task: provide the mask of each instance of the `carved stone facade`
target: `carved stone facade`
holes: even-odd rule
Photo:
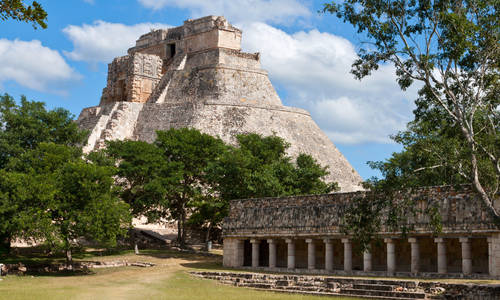
[[[100,105],[116,102],[136,102],[145,103],[149,98],[162,76],[162,68],[163,62],[158,56],[154,55],[139,53],[116,58],[113,61],[108,67],[108,74],[107,87],[103,88],[103,93]]]
[[[235,135],[242,133],[276,134],[290,143],[289,154],[293,156],[303,153],[311,154],[320,164],[329,168],[330,174],[325,180],[338,182],[343,192],[361,190],[360,183],[362,179],[340,152],[314,122],[306,110],[283,106],[265,71],[260,66],[259,54],[245,53],[241,51],[242,32],[228,23],[223,17],[208,16],[200,19],[185,21],[183,26],[166,29],[153,30],[138,39],[135,46],[128,50],[128,55],[117,58],[109,65],[108,80],[99,106],[84,109],[77,120],[80,126],[91,131],[88,143],[83,149],[87,152],[104,146],[106,140],[123,139],[154,141],[157,130],[186,127],[198,129],[203,132],[222,138],[226,143],[236,144]]]
[[[244,267],[263,268],[281,271],[305,272],[309,271],[338,274],[420,276],[471,277],[500,277],[500,231],[486,207],[468,185],[457,188],[445,186],[416,189],[410,193],[399,193],[396,197],[396,203],[410,203],[405,224],[411,231],[404,237],[401,231],[382,226],[380,234],[382,239],[370,245],[370,251],[361,253],[360,248],[343,229],[343,218],[350,203],[357,197],[367,197],[367,192],[340,193],[321,195],[255,199],[232,200],[229,215],[224,222],[223,232],[224,240],[224,265],[230,267]],[[440,219],[441,230],[437,232],[429,211],[435,211]]]

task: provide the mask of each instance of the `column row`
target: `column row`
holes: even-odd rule
[[[461,245],[462,269],[462,273],[467,275],[472,273],[472,266],[471,243],[470,238],[463,237],[458,239]],[[392,274],[396,272],[397,263],[396,260],[396,248],[395,239],[385,237],[384,241],[386,245],[386,254],[387,272]],[[442,274],[447,273],[447,258],[445,238],[434,238],[437,249],[437,272]],[[410,267],[412,273],[416,273],[420,272],[420,248],[419,239],[414,237],[408,239],[411,251]],[[334,256],[333,239],[323,239],[324,246],[324,267],[326,271],[333,271],[334,267]],[[344,237],[341,241],[343,245],[344,258],[343,267],[344,271],[352,271],[352,244],[351,240]],[[316,239],[306,239],[307,247],[307,269],[316,269]],[[285,239],[287,246],[287,269],[296,269],[296,252],[294,239]],[[277,268],[277,239],[267,239],[269,250],[269,259],[268,266],[271,268]],[[259,252],[260,240],[256,239],[251,239],[251,267],[259,267]],[[372,253],[368,250],[363,251],[363,269],[366,273],[372,271]]]

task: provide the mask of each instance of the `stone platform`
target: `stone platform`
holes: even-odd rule
[[[500,299],[500,285],[490,284],[461,284],[411,280],[394,280],[358,278],[294,275],[228,272],[190,272],[193,276],[208,279],[216,280],[224,284],[276,292],[296,293],[325,296],[336,296],[375,299],[470,299],[487,300]]]

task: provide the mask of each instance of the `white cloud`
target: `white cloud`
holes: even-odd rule
[[[64,51],[65,56],[73,60],[93,63],[102,62],[109,63],[114,57],[122,56],[126,54],[127,49],[135,45],[135,41],[143,34],[148,32],[152,29],[165,28],[171,27],[169,25],[157,23],[143,23],[132,25],[127,25],[119,23],[111,23],[99,20],[91,24],[83,24],[82,26],[70,25],[62,30],[72,42],[74,48],[72,52]]]
[[[77,72],[68,65],[58,51],[43,46],[39,40],[28,41],[0,39],[0,82],[10,80],[14,81],[20,85],[36,90],[57,93],[65,93],[65,88],[68,84],[77,80],[81,77]]]
[[[354,46],[350,41],[335,35],[314,30],[291,34],[262,23],[240,24],[243,31],[243,50],[251,52],[260,52],[263,68],[267,69],[273,82],[286,91],[286,104],[305,108],[310,111],[313,118],[334,142],[352,144],[370,142],[389,143],[388,135],[402,129],[411,118],[414,105],[413,101],[416,97],[416,87],[406,92],[401,91],[395,80],[394,66],[383,65],[370,76],[360,81],[354,79],[353,75],[349,73],[353,62],[357,57]]]
[[[176,7],[189,10],[192,17],[195,18],[210,15],[224,15],[231,23],[256,21],[280,23],[287,23],[297,18],[310,16],[312,12],[302,3],[305,1],[291,0],[214,0],[210,1],[202,0],[138,0],[143,6],[157,10],[166,7]]]

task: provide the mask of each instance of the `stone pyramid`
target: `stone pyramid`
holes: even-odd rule
[[[231,25],[222,17],[209,16],[198,19],[185,21],[183,26],[173,28],[154,30],[140,37],[125,56],[115,58],[108,68],[107,86],[103,90],[100,105],[83,109],[78,119],[79,126],[91,131],[85,151],[102,148],[105,140],[124,139],[154,141],[157,130],[186,127],[195,128],[210,135],[217,136],[234,145],[236,134],[253,132],[265,135],[276,134],[290,143],[289,154],[294,156],[302,152],[312,155],[322,166],[328,166],[330,174],[326,180],[338,182],[343,192],[359,190],[362,179],[336,147],[314,122],[306,110],[284,106],[272,85],[265,70],[261,69],[259,55],[241,52],[241,31]]]

